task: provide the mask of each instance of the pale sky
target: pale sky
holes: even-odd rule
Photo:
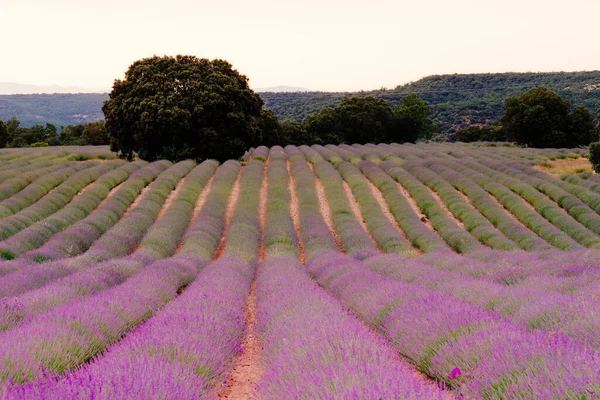
[[[600,0],[412,0],[305,0],[301,1],[247,0],[211,1],[195,0],[0,0],[0,82],[110,89],[114,79],[123,78],[125,71],[134,60],[155,55],[191,54],[203,58],[220,58],[228,60],[239,71],[249,77],[251,87],[257,88],[280,85],[304,87],[315,90],[351,90],[389,88],[433,74],[486,72],[571,71],[600,69]]]

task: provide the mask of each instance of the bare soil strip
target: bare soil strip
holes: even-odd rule
[[[466,231],[466,229],[464,223],[459,219],[448,209],[446,205],[437,192],[426,185],[423,185],[429,192],[434,198],[438,204],[442,209],[444,213],[448,215],[448,217],[458,224],[462,229]]]
[[[106,200],[112,197],[119,189],[127,180],[124,181],[113,188],[109,191],[105,199]]]
[[[184,232],[188,232],[187,231],[198,215],[203,206],[210,191],[211,184],[213,180],[214,175],[209,178],[206,184],[196,201],[194,209],[192,215]],[[181,240],[178,245],[175,251],[175,254],[178,253],[183,245],[183,240]]]
[[[396,185],[403,196],[407,201],[410,207],[426,226],[434,232],[436,231],[431,222],[426,215],[422,213],[420,209],[410,194],[400,183],[396,181]]]
[[[306,262],[306,256],[302,239],[300,227],[299,210],[299,204],[295,188],[295,180],[291,172],[290,164],[291,164],[289,160],[287,160],[287,167],[289,179],[288,182],[288,189],[290,193],[291,200],[290,205],[290,214],[292,218],[293,223],[297,238],[300,260],[304,265]]]
[[[339,252],[343,253],[344,252],[342,244],[340,239],[333,225],[330,210],[324,188],[318,177],[314,174],[313,167],[311,163],[307,161],[309,168],[313,171],[313,175],[315,179],[315,186],[318,199],[320,212],[333,237],[336,244]]]
[[[515,216],[510,210],[505,207],[504,206],[495,196],[488,192],[488,194],[492,201],[496,203],[500,208],[502,208],[509,217],[512,218],[515,223],[532,232],[533,235],[538,235],[535,233]],[[523,203],[535,212],[537,213],[537,212],[530,204],[525,201],[521,199],[522,204]]]
[[[165,213],[171,205],[181,189],[185,180],[184,176],[178,183],[175,188],[171,192],[165,201],[165,202],[162,207],[157,216],[156,221],[158,221],[163,217]]]
[[[410,244],[411,241],[406,234],[399,225],[394,217],[390,211],[388,204],[379,190],[370,180],[366,179],[368,185],[371,192],[378,203],[380,207],[384,214],[392,225],[397,229]],[[421,250],[413,245],[413,250],[421,254]]]
[[[359,206],[354,196],[350,187],[346,181],[342,181],[344,189],[350,208],[356,219],[364,230],[369,236],[379,252],[383,252],[381,248],[377,242],[376,242],[367,226]]]
[[[259,196],[259,223],[260,235],[261,239],[260,241],[259,248],[258,261],[261,262],[263,261],[265,257],[264,234],[266,219],[267,190],[268,186],[267,177],[267,170],[268,164],[270,160],[270,155],[264,163],[263,176],[260,189]]]
[[[145,195],[150,189],[150,184],[149,184],[144,187],[140,193],[123,214],[120,219],[122,219],[128,215],[140,202]]]
[[[256,399],[256,384],[259,380],[263,372],[261,357],[262,344],[256,326],[257,321],[256,312],[256,305],[255,282],[253,282],[250,287],[248,299],[246,303],[245,310],[246,331],[241,345],[242,349],[241,353],[237,358],[230,374],[228,378],[218,390],[217,397],[221,399]]]
[[[256,399],[256,384],[259,380],[263,372],[263,367],[261,359],[262,344],[256,326],[257,320],[256,313],[257,301],[256,303],[255,285],[256,279],[254,279],[250,287],[249,295],[245,307],[245,332],[241,345],[242,351],[236,358],[233,364],[232,370],[227,379],[218,390],[217,394],[217,398],[224,399]],[[260,241],[258,258],[259,263],[263,261],[265,256],[264,239],[264,230],[266,219],[267,185],[267,168],[270,157],[264,162],[263,178],[259,194],[259,226],[261,239]]]
[[[242,170],[242,168],[240,168],[233,186],[228,199],[226,209],[224,226],[222,235],[219,243],[215,251],[213,257],[213,261],[219,258],[224,250],[226,245],[226,238],[228,233],[229,223],[239,197],[240,187],[239,182]]]

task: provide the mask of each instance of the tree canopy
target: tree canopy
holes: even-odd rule
[[[141,159],[152,160],[163,158],[173,160],[214,158],[221,161],[238,157],[248,148],[260,142],[261,134],[260,124],[263,100],[248,87],[248,79],[236,71],[227,61],[202,59],[192,56],[179,55],[175,57],[168,56],[147,58],[134,62],[125,73],[125,79],[115,81],[112,90],[102,108],[105,115],[107,131],[111,141],[111,149],[131,158],[135,151]]]
[[[414,142],[418,139],[429,139],[437,130],[437,125],[430,119],[431,111],[429,104],[414,94],[410,94],[400,100],[399,105],[395,106],[393,112],[395,126],[392,134],[387,138],[391,141],[402,142]]]
[[[574,111],[570,112],[571,103],[547,87],[539,87],[524,92],[516,97],[510,97],[505,100],[505,112],[501,119],[504,130],[508,139],[517,143],[533,147],[574,147],[588,144],[594,140],[596,121],[592,114],[585,107],[576,107]]]
[[[7,126],[1,119],[0,121],[0,148],[4,148],[8,142],[9,138],[9,135]]]

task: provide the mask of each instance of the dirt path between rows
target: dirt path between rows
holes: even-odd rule
[[[365,179],[370,190],[372,194],[378,203],[382,211],[386,217],[395,229],[399,231],[408,242],[412,244],[411,240],[400,226],[390,211],[388,204],[379,190],[369,179]],[[413,250],[420,254],[421,250],[417,247],[413,245]]]
[[[343,187],[351,210],[355,218],[359,223],[364,230],[371,239],[373,243],[379,252],[383,252],[381,248],[372,235],[365,221],[361,211],[358,203],[354,196],[350,187],[346,181],[342,180]]]
[[[257,304],[255,290],[255,280],[251,285],[245,308],[245,312],[246,330],[241,345],[242,351],[235,361],[231,372],[228,378],[218,390],[217,397],[221,399],[256,399],[256,383],[260,380],[263,370],[261,355],[262,350],[262,346],[256,326],[257,322],[256,311]]]
[[[139,194],[125,211],[121,217],[120,220],[121,220],[127,216],[141,201],[143,199],[150,189],[151,183],[150,183],[144,187]]]
[[[457,218],[447,207],[443,200],[435,190],[424,184],[423,185],[426,189],[432,196],[447,216],[457,224],[464,230],[467,231],[465,227],[464,222]]]
[[[208,196],[214,176],[214,173],[209,179],[197,199],[193,210],[192,215],[184,232],[183,238],[185,234],[193,223],[199,214]],[[175,250],[174,254],[177,254],[183,246],[184,240],[180,240],[180,241]]]
[[[266,211],[267,197],[268,193],[267,170],[270,159],[270,155],[264,163],[263,175],[259,195],[259,219],[260,239],[258,257],[258,261],[261,262],[265,259],[264,233],[266,221]]]
[[[255,290],[256,277],[251,284],[244,314],[245,322],[245,332],[241,344],[241,353],[236,357],[229,375],[217,392],[217,397],[221,399],[256,399],[256,385],[264,371],[261,354],[262,350],[262,343],[256,327],[257,321],[256,312],[257,304]],[[263,177],[259,194],[259,218],[260,240],[258,255],[259,264],[265,259],[264,232],[266,217],[267,187],[267,168],[270,157],[264,162]]]
[[[219,258],[225,249],[226,244],[226,240],[228,232],[229,224],[239,197],[240,189],[240,185],[239,183],[241,174],[243,167],[239,168],[236,178],[229,196],[228,197],[225,215],[224,228],[220,240],[219,244],[217,246],[213,255],[213,261]]]
[[[155,222],[157,222],[161,219],[172,204],[181,190],[182,187],[185,181],[186,177],[183,177],[178,183],[175,188],[171,191],[169,195],[165,201],[158,214]]]
[[[293,223],[297,238],[298,248],[300,260],[302,264],[306,264],[306,256],[300,228],[299,203],[297,196],[296,189],[295,179],[291,172],[291,163],[289,159],[288,159],[286,164],[288,173],[288,189],[290,193],[291,202],[290,203],[290,214],[292,218]]]
[[[317,194],[320,212],[325,222],[329,229],[338,248],[338,252],[345,253],[339,237],[333,225],[329,206],[328,202],[323,185],[319,179],[314,172],[312,162],[311,164],[308,160],[307,163],[313,175],[315,183],[316,194]]]

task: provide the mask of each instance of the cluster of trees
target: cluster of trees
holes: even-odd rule
[[[288,120],[280,121],[271,110],[265,110],[262,98],[248,87],[248,79],[223,60],[211,60],[179,55],[175,57],[155,57],[138,60],[130,66],[123,80],[116,80],[108,99],[102,107],[112,150],[130,159],[135,153],[144,160],[164,159],[177,160],[192,158],[199,160],[213,158],[221,161],[238,157],[251,147],[311,143],[358,143],[391,141],[412,142],[420,138],[429,138],[438,128],[429,118],[430,110],[428,104],[415,95],[405,97],[393,110],[384,100],[371,97],[346,97],[336,107],[326,108],[308,116],[301,122]]]
[[[416,94],[431,105],[432,113],[431,118],[439,124],[439,129],[442,134],[453,134],[460,128],[473,124],[485,125],[494,120],[498,120],[504,112],[504,102],[507,97],[516,96],[520,93],[539,86],[548,87],[575,104],[582,105],[592,111],[600,108],[600,71],[585,72],[468,74],[434,75],[391,89],[385,89],[347,93],[313,92],[283,93],[261,93],[268,108],[273,110],[279,118],[301,120],[311,113],[318,112],[321,108],[337,106],[344,97],[351,96],[363,97],[370,96],[383,99],[390,105],[397,105],[402,98],[410,94]]]
[[[44,126],[39,124],[34,125],[28,128],[20,126],[20,121],[16,118],[11,118],[5,122],[0,120],[0,148],[9,147],[35,147],[69,145],[108,145],[110,140],[106,131],[104,120],[77,125],[69,125],[65,127],[61,126],[60,132],[55,125],[48,123]]]
[[[537,87],[522,93],[515,97],[510,97],[505,100],[505,111],[500,120],[487,125],[474,125],[460,129],[456,134],[456,140],[464,142],[481,141],[510,141],[531,147],[552,147],[557,148],[586,146],[598,138],[600,131],[600,126],[598,121],[588,109],[582,106],[571,107],[571,102],[550,89],[543,87]]]

